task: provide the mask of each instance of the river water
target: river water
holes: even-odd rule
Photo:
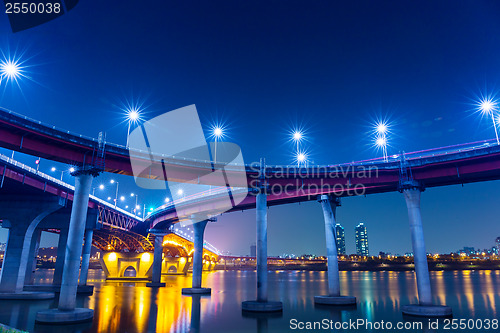
[[[332,331],[353,332],[499,332],[500,328],[493,323],[499,319],[500,295],[500,271],[445,271],[431,272],[434,303],[451,305],[456,325],[466,323],[469,328],[452,330],[443,328],[448,323],[440,319],[437,330],[433,319],[431,329],[427,319],[420,322],[402,315],[400,309],[403,305],[416,302],[416,284],[413,272],[341,272],[341,282],[342,294],[356,296],[358,301],[356,307],[319,307],[314,305],[313,296],[327,294],[326,272],[308,271],[269,271],[269,300],[282,300],[284,313],[268,315],[247,315],[241,312],[241,301],[256,299],[256,273],[251,271],[217,271],[204,273],[204,286],[213,288],[211,296],[194,297],[181,295],[181,288],[191,286],[190,276],[164,276],[162,281],[167,283],[165,288],[154,289],[146,287],[144,283],[106,282],[102,270],[89,270],[89,283],[95,286],[93,296],[78,297],[78,306],[95,309],[94,322],[70,326],[50,326],[34,324],[36,311],[56,306],[56,301],[0,301],[0,323],[32,332],[257,332],[327,332],[319,328],[307,330],[308,326],[318,322]],[[52,280],[53,270],[42,270],[36,272],[36,284],[48,283]],[[397,330],[397,324],[414,326]],[[359,327],[344,326],[354,322],[359,323]],[[342,322],[345,329],[337,329]],[[476,329],[479,324],[483,326],[482,330]],[[392,330],[387,329],[390,323]],[[422,329],[415,325],[422,325]]]

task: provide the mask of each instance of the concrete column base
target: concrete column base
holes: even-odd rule
[[[242,302],[242,310],[244,311],[255,312],[281,312],[283,309],[282,302],[276,301],[268,301],[264,302],[260,301],[246,301]]]
[[[315,296],[313,301],[317,304],[332,305],[352,305],[356,304],[356,297],[350,296]]]
[[[182,294],[190,295],[197,294],[211,294],[211,288],[183,288],[182,290]]]
[[[37,323],[52,324],[71,324],[84,322],[91,321],[94,315],[94,310],[85,308],[75,308],[74,310],[64,311],[57,309],[51,309],[37,312],[35,320]]]
[[[7,300],[44,300],[51,299],[55,298],[55,294],[50,292],[37,292],[23,291],[21,292],[10,292],[12,293],[2,292],[0,294],[0,299]]]
[[[146,283],[146,286],[149,287],[165,287],[166,285],[165,283],[157,282],[150,282]]]
[[[448,317],[452,315],[452,311],[451,307],[447,306],[437,305],[426,305],[412,304],[410,305],[406,305],[402,307],[402,313],[406,315],[424,317]]]
[[[58,285],[25,285],[23,289],[24,291],[37,292],[50,292],[59,293],[62,286]],[[90,285],[79,285],[77,288],[77,294],[84,295],[92,295],[93,293],[94,286]]]

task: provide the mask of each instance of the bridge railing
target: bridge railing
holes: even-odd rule
[[[407,160],[464,152],[488,147],[494,143],[494,140],[484,140],[475,142],[455,145],[407,153],[405,155]],[[5,114],[11,115],[25,121],[32,123],[31,128],[34,125],[66,135],[70,135],[76,138],[81,138],[97,144],[98,140],[94,138],[80,134],[75,133],[31,118],[17,113],[11,110],[2,108],[0,110]],[[206,160],[199,160],[176,156],[167,156],[167,155],[153,152],[153,155],[158,157],[158,163],[163,158],[167,158],[172,159],[168,162],[180,165],[192,165],[190,163],[197,163],[199,168],[204,165],[208,168],[212,167],[212,161]],[[314,165],[315,168],[328,168],[357,165],[371,165],[378,164],[387,166],[387,162],[384,162],[383,157],[378,158],[327,165]],[[254,171],[249,164],[243,165],[235,163],[225,166],[226,170],[233,170],[233,166],[235,167],[234,171],[241,171],[242,166],[250,170]],[[106,143],[106,146],[116,148],[126,154],[129,149],[125,146],[113,143]],[[298,169],[302,168],[292,165],[269,165],[270,172],[273,168],[281,169],[283,168]],[[389,155],[389,162],[396,162],[399,158],[399,154]],[[135,149],[130,149],[130,151],[144,154],[149,157],[151,152]],[[22,124],[27,127],[30,127],[30,124]]]
[[[50,182],[54,183],[70,191],[74,192],[75,187],[65,182],[51,176],[24,164],[7,156],[3,154],[0,154],[0,160],[5,162],[18,168],[26,171]],[[118,207],[115,208],[114,205],[93,195],[90,195],[90,199],[95,202],[97,202],[102,205],[109,209],[117,211],[129,217],[141,222],[144,220],[125,210]]]

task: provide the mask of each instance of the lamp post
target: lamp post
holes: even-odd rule
[[[135,197],[136,201],[135,199],[135,203],[134,210],[133,210],[136,216],[138,215],[137,212],[139,206],[138,205],[138,195],[134,193],[131,193],[130,195],[131,197]]]
[[[303,137],[303,134],[298,130],[297,130],[293,132],[292,138],[296,143],[296,150],[297,162],[297,166],[299,167],[301,162],[299,159],[299,155],[305,157],[303,153],[300,153],[300,149],[299,144]]]
[[[217,143],[224,135],[224,130],[221,126],[217,125],[216,124],[213,128],[211,137],[212,136],[215,140],[214,155],[214,165],[215,165],[217,158]]]
[[[495,121],[495,117],[494,112],[495,111],[497,106],[497,102],[490,98],[485,98],[479,102],[479,108],[482,113],[486,115],[491,116],[495,133],[497,144],[499,144],[500,146],[500,142],[497,129],[497,125]]]
[[[71,167],[67,170],[63,170],[62,169],[60,178],[61,182],[63,180],[63,176],[65,172],[71,173],[75,171],[75,168],[73,167]],[[53,172],[57,171],[56,167],[52,167],[51,170]]]
[[[110,179],[110,183],[112,184],[116,183],[116,191],[114,203],[115,203],[114,207],[116,210],[118,197],[119,182],[112,179],[111,181]]]
[[[306,154],[302,152],[298,152],[296,156],[296,159],[299,167],[301,163],[302,164],[305,166],[308,166],[306,165],[307,161],[307,156]]]
[[[127,111],[128,126],[127,137],[126,148],[129,148],[129,139],[131,124],[136,122],[138,121],[140,117],[140,111],[134,108]]]
[[[377,136],[376,139],[375,144],[382,149],[384,161],[386,162],[388,161],[387,148],[387,136],[386,136],[388,128],[387,124],[383,123],[378,123],[376,129]]]
[[[101,183],[98,187],[98,188],[102,190],[104,189],[104,185],[102,184]],[[92,195],[95,196],[95,190],[97,187],[93,187],[92,191]]]
[[[5,59],[0,61],[0,83],[5,79],[7,82],[12,81],[18,82],[21,77],[27,77],[23,72],[23,66],[21,66],[22,62],[19,59],[7,58],[4,55]]]

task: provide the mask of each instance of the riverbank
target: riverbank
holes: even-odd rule
[[[339,261],[339,271],[414,271],[414,264],[410,262],[378,261],[369,261],[353,262]],[[436,271],[489,270],[500,270],[500,261],[480,260],[482,261],[428,261],[429,271]],[[276,271],[279,270],[295,270],[318,271],[324,271],[328,268],[325,262],[318,263],[294,264],[279,265],[275,264],[268,264],[268,269]],[[255,270],[255,264],[227,265],[219,264],[215,266],[215,270]]]

